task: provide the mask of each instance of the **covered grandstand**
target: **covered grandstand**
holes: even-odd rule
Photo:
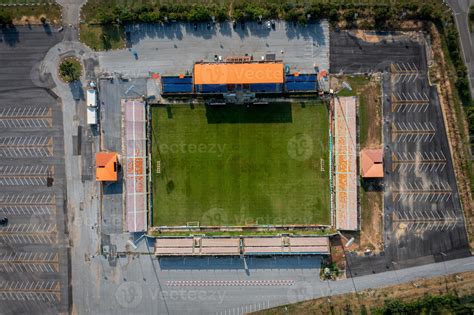
[[[278,94],[283,93],[300,93],[317,92],[319,88],[317,73],[309,73],[301,74],[297,72],[293,73],[287,73],[288,66],[279,61],[271,61],[257,62],[248,61],[244,62],[195,63],[192,76],[167,76],[161,77],[161,87],[163,95],[184,95],[188,94],[209,95],[215,95],[231,93],[240,91],[257,94],[268,93]]]
[[[356,107],[357,97],[335,97],[334,102],[335,145],[334,152],[335,160],[335,201],[336,223],[336,228],[340,230],[357,231],[358,227],[357,172],[357,145],[356,122]]]
[[[157,238],[155,244],[155,256],[234,256],[242,254],[247,255],[327,255],[330,253],[329,238],[326,236],[303,236],[299,237],[287,236],[277,236],[273,237],[218,237],[214,238],[198,237],[176,238]]]
[[[284,65],[280,62],[271,62],[259,63],[245,62],[243,63],[196,63],[194,67],[194,80],[195,92],[198,94],[218,94],[231,93],[237,91],[246,91],[250,93],[282,93],[284,80]]]
[[[246,255],[306,255],[329,254],[329,237],[247,237],[243,239],[243,253]]]

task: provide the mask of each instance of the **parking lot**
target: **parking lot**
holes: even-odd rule
[[[46,33],[43,27],[18,28],[11,34],[3,32],[3,40],[0,44],[0,59],[9,65],[0,69],[0,216],[8,218],[8,224],[0,227],[0,302],[2,306],[1,313],[6,314],[28,313],[33,314],[51,314],[59,312],[67,312],[69,307],[68,270],[68,242],[66,234],[64,212],[65,189],[62,124],[62,115],[60,103],[43,87],[37,87],[33,81],[40,82],[39,78],[32,78],[31,73],[48,49],[61,39],[57,33]]]
[[[371,41],[362,40],[360,33],[343,31],[332,31],[330,35],[330,72],[335,74],[340,73],[368,73],[388,70],[393,62],[398,61],[408,64],[419,64],[420,58],[424,58],[424,50],[422,46],[415,44],[415,40],[405,37],[401,38],[394,33],[382,32],[373,32],[374,36],[367,36]]]
[[[466,232],[443,119],[436,88],[429,86],[427,78],[427,65],[424,45],[419,41],[405,37],[400,38],[394,34],[378,35],[377,41],[367,42],[347,32],[333,32],[331,38],[331,72],[363,73],[382,70],[383,106],[384,186],[384,236],[385,250],[379,255],[358,256],[353,254],[347,256],[350,267],[350,273],[354,276],[462,257],[469,254]],[[361,54],[373,57],[364,59]],[[343,49],[337,50],[342,45]]]
[[[145,24],[128,26],[126,30],[129,34],[131,49],[125,49],[100,53],[99,59],[102,70],[109,73],[118,72],[130,77],[149,76],[149,72],[158,72],[162,74],[175,75],[191,71],[194,63],[201,60],[208,61],[214,61],[214,56],[242,56],[246,54],[253,56],[254,60],[259,60],[267,54],[275,54],[277,59],[283,59],[285,63],[291,66],[292,71],[313,72],[316,65],[319,69],[329,69],[329,29],[327,21],[322,21],[304,26],[281,22],[277,22],[274,29],[268,27],[264,24],[252,23],[238,24],[235,30],[230,22],[218,23],[209,27],[204,23],[198,23],[195,30],[193,24],[179,23],[172,23],[165,25],[157,24],[153,25]]]
[[[438,260],[450,258],[450,251],[454,257],[462,254],[463,250],[467,256],[467,239],[461,207],[439,99],[435,88],[429,86],[426,75],[428,66],[420,63],[415,67],[410,68],[404,63],[393,63],[389,74],[384,75],[384,100],[384,118],[387,126],[384,130],[384,142],[386,146],[385,167],[386,171],[385,210],[385,217],[391,217],[385,222],[386,244],[392,257],[397,261],[409,260],[421,256],[431,255]]]

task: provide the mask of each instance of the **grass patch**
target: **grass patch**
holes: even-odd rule
[[[94,50],[102,50],[119,49],[125,47],[124,34],[124,29],[122,25],[117,25],[113,24],[107,25],[96,25],[80,24],[80,41],[87,45]]]
[[[350,96],[358,96],[357,92],[361,90],[370,82],[370,78],[369,78],[362,76],[356,76],[352,77],[345,77],[342,81],[346,82],[351,86],[352,90],[349,90],[345,88],[343,88],[339,91],[337,95],[341,97]]]
[[[198,221],[202,225],[306,224],[330,224],[328,157],[328,110],[320,103],[316,102],[311,104],[289,103],[244,107],[234,106],[209,108],[203,105],[176,105],[152,108],[152,120],[153,218],[153,226],[169,225],[174,226]],[[321,159],[324,163],[325,172],[321,172]],[[160,164],[161,173],[157,175],[158,160]]]
[[[346,82],[351,86],[352,90],[350,90],[343,88],[336,94],[340,97],[345,96],[358,96],[359,100],[359,119],[360,137],[359,141],[362,148],[371,147],[377,147],[381,145],[382,141],[381,121],[382,119],[382,110],[380,102],[381,97],[380,92],[380,83],[371,82],[371,78],[360,76],[356,76],[352,77],[345,77],[341,78],[340,82]]]
[[[56,4],[44,4],[42,5],[37,5],[29,6],[25,5],[21,6],[2,6],[0,9],[2,16],[7,16],[14,20],[19,20],[23,17],[28,17],[31,24],[40,24],[40,17],[45,16],[49,22],[56,25],[60,23],[61,19],[61,7]],[[43,3],[39,1],[35,2]]]

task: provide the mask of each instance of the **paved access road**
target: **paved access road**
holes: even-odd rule
[[[447,0],[447,2],[453,11],[454,16],[459,33],[460,37],[461,47],[465,63],[468,70],[468,78],[470,83],[471,97],[474,97],[474,38],[474,34],[470,33],[469,28],[468,13],[469,15],[469,8],[474,5],[474,2],[471,0]]]
[[[287,257],[247,258],[246,262],[238,258],[168,258],[159,260],[152,256],[142,254],[128,257],[119,258],[116,267],[110,267],[102,256],[98,256],[90,261],[91,274],[85,275],[79,284],[83,298],[76,305],[78,313],[105,314],[182,314],[186,313],[199,314],[241,314],[266,308],[324,296],[332,295],[397,284],[403,282],[416,281],[417,279],[470,270],[474,270],[474,257],[433,264],[370,275],[339,281],[326,282],[319,279],[319,257]],[[101,285],[99,291],[95,290],[96,277],[100,277]]]
[[[70,303],[68,241],[65,219],[64,199],[66,199],[64,165],[64,156],[62,124],[62,110],[59,100],[46,88],[51,86],[50,78],[38,76],[38,66],[48,50],[61,40],[61,35],[46,27],[3,27],[0,32],[0,217],[8,217],[8,225],[0,228],[0,314],[51,314],[68,312]]]

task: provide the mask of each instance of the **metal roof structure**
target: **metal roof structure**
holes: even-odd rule
[[[233,84],[273,83],[283,83],[284,79],[284,74],[283,63],[204,63],[206,64],[196,63],[194,66],[194,71],[193,76],[195,85]]]
[[[334,150],[335,158],[335,196],[336,228],[340,230],[349,230],[353,231],[358,230],[357,184],[357,150],[356,117],[356,107],[357,97],[336,97],[334,102],[335,130],[335,146]]]
[[[299,237],[277,236],[272,237],[202,237],[170,238],[157,238],[155,242],[155,255],[160,256],[204,256],[208,255],[217,256],[239,255],[242,253],[245,255],[326,255],[330,253],[329,238],[326,236],[303,236]]]

